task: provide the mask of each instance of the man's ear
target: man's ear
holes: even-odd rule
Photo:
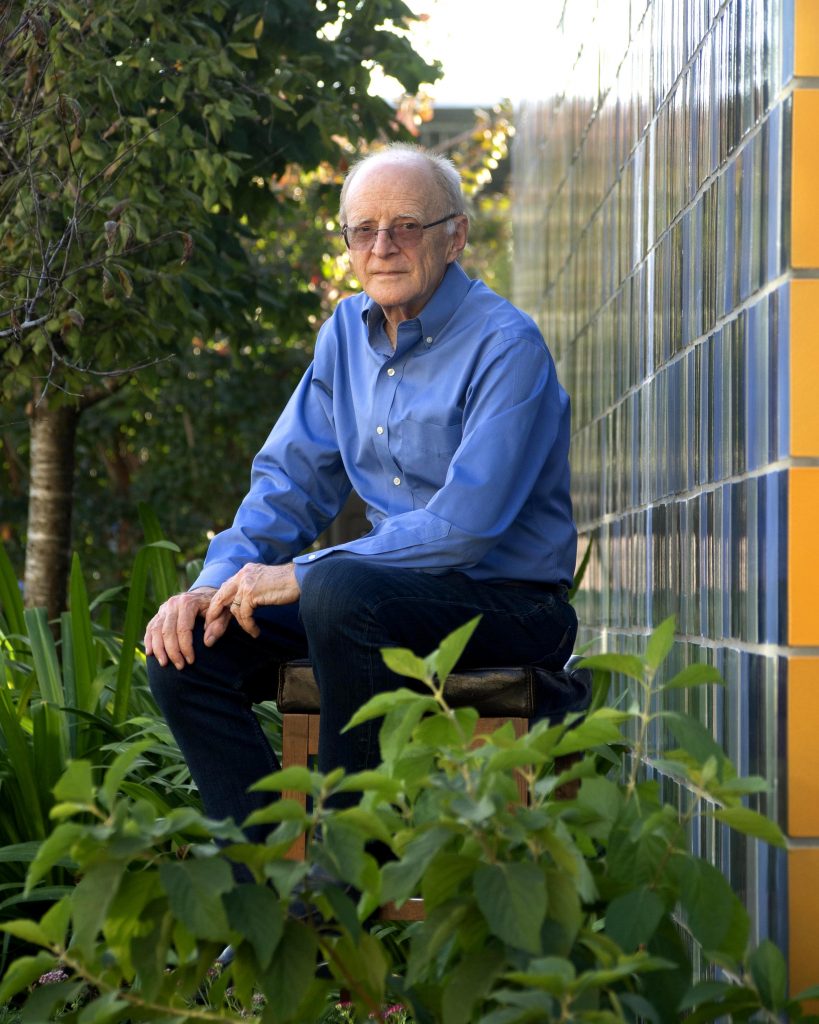
[[[455,220],[455,230],[449,237],[449,243],[447,255],[447,262],[450,263],[458,259],[467,244],[469,227],[469,221],[467,215],[459,215]]]

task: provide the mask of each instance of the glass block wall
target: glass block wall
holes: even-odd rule
[[[790,838],[784,853],[704,821],[691,836],[692,845],[723,869],[747,901],[757,938],[771,936],[788,952],[794,990],[819,980],[813,933],[819,912],[819,691],[819,481],[819,0],[567,0],[556,3],[553,36],[543,41],[545,70],[531,77],[531,94],[519,112],[513,164],[516,301],[538,318],[573,402],[573,491],[582,551],[593,537],[590,565],[579,600],[583,640],[618,651],[641,650],[649,630],[672,612],[678,618],[673,667],[708,659],[722,670],[728,686],[704,690],[684,698],[742,771],[768,778],[772,790],[755,804],[778,821]]]

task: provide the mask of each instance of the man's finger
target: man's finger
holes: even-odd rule
[[[212,646],[225,632],[229,624],[231,616],[228,609],[223,609],[217,618],[213,618],[210,622],[206,624],[204,636],[204,641],[207,646]],[[210,608],[208,614],[210,616]]]
[[[194,623],[199,609],[193,602],[187,601],[182,606],[178,615],[176,632],[180,650],[187,664],[192,664],[194,660],[194,653],[192,640]]]
[[[178,621],[176,614],[166,613],[162,626],[161,634],[166,654],[168,658],[179,671],[185,666],[185,660],[179,646],[179,641],[177,629]]]

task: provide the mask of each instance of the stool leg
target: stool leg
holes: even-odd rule
[[[508,722],[512,723],[516,737],[519,738],[528,732],[528,719],[516,717],[480,717],[476,728],[479,733],[492,733]],[[525,779],[520,772],[516,772],[516,782],[521,803],[528,804],[528,787]]]
[[[307,714],[285,713],[282,717],[282,768],[298,765],[308,766],[310,724],[310,720],[315,717]],[[303,860],[305,856],[305,839],[302,835],[293,844],[287,855],[287,859]],[[298,792],[282,791],[282,798],[293,799],[306,808],[306,794]]]

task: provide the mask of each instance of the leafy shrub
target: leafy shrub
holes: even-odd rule
[[[248,819],[274,826],[265,845],[248,844],[233,823],[207,821],[191,806],[159,813],[153,801],[120,792],[141,755],[140,744],[121,751],[103,773],[84,760],[72,761],[55,788],[54,831],[42,844],[27,873],[29,893],[62,858],[69,858],[81,880],[37,921],[20,918],[1,927],[39,950],[14,962],[0,984],[0,1004],[24,993],[43,972],[62,967],[67,980],[29,991],[23,1012],[30,1020],[47,1020],[65,1009],[66,1021],[233,1020],[255,1011],[272,1024],[314,1022],[330,1011],[343,988],[359,1013],[384,1021],[388,1003],[400,1003],[417,1022],[505,1024],[529,1021],[691,1020],[804,1018],[801,1001],[819,989],[787,997],[783,957],[769,941],[750,949],[748,915],[720,872],[687,852],[686,817],[710,814],[745,833],[778,845],[785,841],[775,825],[743,805],[743,797],[765,785],[760,779],[740,779],[713,740],[683,715],[654,710],[661,665],[673,642],[671,619],[650,637],[644,656],[598,656],[586,662],[598,673],[622,672],[634,682],[634,705],[622,711],[599,706],[584,719],[552,726],[543,721],[517,739],[509,726],[479,738],[476,711],[446,706],[442,685],[474,628],[474,621],[450,636],[425,660],[401,649],[383,652],[393,670],[426,683],[427,694],[404,689],[373,698],[350,723],[384,716],[379,737],[383,762],[379,769],[348,776],[291,767],[256,783],[261,791],[300,791],[312,797],[309,809],[281,796]],[[684,818],[660,799],[658,784],[640,775],[651,723],[660,714],[681,744],[661,765],[689,785],[694,796]],[[368,919],[380,905],[424,897],[426,919],[407,928],[405,958]],[[661,686],[675,688],[716,682],[712,668],[693,665]],[[695,981],[683,927],[702,948],[712,976]],[[327,806],[332,793],[360,792],[360,804],[342,811]],[[214,973],[213,960],[227,941],[237,949],[234,963]],[[307,836],[308,861],[285,859],[295,837]],[[573,779],[581,781],[576,800],[554,800],[555,789]],[[584,755],[570,770],[554,774],[555,758],[575,753]],[[254,882],[236,882],[229,861],[247,865]],[[389,847],[395,858],[379,864],[372,852],[374,842]],[[529,805],[517,801],[516,772],[527,780]],[[181,856],[180,833],[200,838]],[[310,914],[294,916],[294,895]]]

